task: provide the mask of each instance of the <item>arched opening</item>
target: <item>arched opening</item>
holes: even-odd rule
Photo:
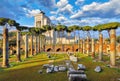
[[[66,51],[67,52],[71,49],[69,48],[67,48]]]
[[[52,50],[53,49],[49,48],[45,51],[49,52],[52,51]]]
[[[59,48],[55,51],[57,52],[61,51],[61,48]]]
[[[78,49],[74,50],[77,52],[78,52]]]

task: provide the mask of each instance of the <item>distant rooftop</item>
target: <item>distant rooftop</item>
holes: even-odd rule
[[[41,9],[40,12],[41,13],[45,14]]]

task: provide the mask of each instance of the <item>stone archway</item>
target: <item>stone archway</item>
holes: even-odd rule
[[[61,51],[62,49],[61,48],[57,48],[56,51],[57,52]]]
[[[78,48],[74,51],[78,52],[79,51]]]
[[[53,49],[49,48],[45,51],[47,52],[51,52],[52,50]]]
[[[66,52],[70,51],[70,48],[68,48],[67,47]]]

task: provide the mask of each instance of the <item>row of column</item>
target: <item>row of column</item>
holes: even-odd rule
[[[115,66],[116,64],[116,33],[115,29],[111,29],[110,32],[110,64],[111,66]],[[89,57],[90,55],[90,46],[91,48],[91,55],[94,59],[95,57],[95,41],[93,38],[91,41],[91,47],[89,42],[89,38],[88,36],[85,44],[85,40],[83,38],[82,40],[80,46],[81,44],[80,48],[81,46],[81,51],[84,55],[86,53]],[[99,49],[98,47],[99,50],[98,55],[98,59],[99,61],[103,61],[103,36],[101,32],[99,35]]]
[[[9,67],[9,55],[8,53],[9,49],[8,34],[8,29],[6,28],[4,28],[3,33],[3,62],[2,66],[5,67]],[[116,61],[116,31],[113,29],[111,29],[110,32],[110,62],[111,66],[115,66],[116,64],[115,59]],[[99,36],[99,59],[98,57],[99,61],[101,61],[103,60],[103,36],[101,33]],[[17,49],[16,47],[17,51],[17,61],[20,62],[21,62],[20,47],[20,32],[17,32]],[[87,51],[87,54],[90,55],[90,48],[89,39],[87,36],[87,44],[86,49],[85,46],[85,41],[84,39],[81,43],[82,52],[83,54],[85,53],[85,48]],[[26,33],[25,38],[25,58],[28,58],[28,36]],[[35,48],[35,53],[36,55],[39,51],[40,53],[40,46],[39,46],[40,44],[37,45],[37,35],[35,39],[36,39],[35,43],[36,41]],[[95,43],[93,38],[92,40],[92,55],[94,59],[95,56]],[[31,55],[35,55],[33,53],[33,35],[31,35]],[[40,37],[39,39],[38,37],[39,41],[38,43],[40,43]]]
[[[8,36],[9,38],[8,34],[8,30],[9,29],[5,28],[3,30],[3,60],[2,67],[9,67],[9,43],[8,38],[9,40]],[[17,38],[16,42],[17,46],[16,47],[16,51],[17,61],[20,62],[21,62],[20,46],[20,33],[21,32],[17,31]],[[35,44],[34,48],[35,50],[35,54],[39,53],[40,51],[41,46],[39,45],[41,45],[40,36],[35,36]],[[29,43],[28,40],[28,36],[26,33],[24,41],[25,43],[25,58],[28,58],[29,57],[28,52],[29,51],[28,48],[29,47],[28,44]],[[31,35],[31,47],[30,45],[31,53],[32,57],[34,55],[33,48],[33,43],[34,45],[33,40],[33,35]]]

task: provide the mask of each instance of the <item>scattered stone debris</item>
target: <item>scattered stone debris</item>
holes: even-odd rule
[[[68,71],[67,73],[68,77],[70,74],[85,74],[84,70],[78,70],[80,71],[73,70],[75,71]]]
[[[39,70],[38,73],[41,74],[44,72],[41,70]]]
[[[75,69],[73,68],[68,68],[68,71],[75,71]]]
[[[59,67],[57,66],[54,67],[54,72],[58,72],[59,71]]]
[[[78,61],[77,57],[76,57],[73,55],[71,55],[70,58],[71,61],[76,62]]]
[[[82,64],[78,64],[78,68],[76,69],[81,70],[85,70],[87,68]]]
[[[49,64],[44,64],[43,67],[43,69],[47,69],[49,66]]]
[[[101,73],[102,69],[100,66],[97,66],[94,70],[94,71],[99,73],[100,71]]]
[[[87,77],[86,74],[70,74],[69,77],[69,81],[87,81]]]
[[[59,71],[62,71],[63,72],[67,70],[68,69],[64,66],[60,65],[59,67]]]
[[[46,69],[46,73],[52,73],[53,72],[53,68],[49,67]]]

